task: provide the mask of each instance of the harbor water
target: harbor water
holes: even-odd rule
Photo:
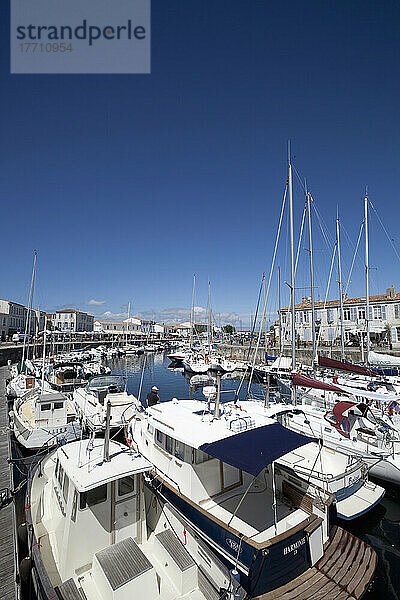
[[[379,482],[386,488],[386,494],[381,503],[366,515],[354,521],[341,522],[340,525],[372,546],[378,555],[378,565],[371,588],[364,597],[367,600],[400,600],[400,488]],[[189,375],[181,368],[173,367],[165,353],[155,353],[141,356],[128,356],[108,363],[114,373],[126,375],[128,391],[140,398],[143,404],[148,393],[154,385],[158,387],[161,401],[168,401],[175,397],[179,399],[195,398],[206,401],[202,393],[203,386],[214,382],[208,375]],[[222,401],[233,400],[236,392],[241,400],[246,397],[249,383],[247,379],[241,380],[240,375],[224,375],[221,382]],[[261,400],[265,398],[266,388],[261,384],[254,383],[250,384],[250,395]]]

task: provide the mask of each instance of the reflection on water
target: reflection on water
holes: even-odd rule
[[[203,386],[213,384],[216,380],[211,373],[204,375],[198,375],[185,373],[183,367],[172,366],[165,353],[153,353],[137,357],[133,355],[111,361],[108,363],[114,374],[121,374],[127,377],[128,391],[138,397],[142,375],[143,377],[141,401],[145,399],[152,386],[156,385],[159,389],[160,401],[168,401],[175,397],[179,399],[195,398],[201,400],[205,400],[202,391]],[[233,400],[235,392],[237,392],[241,382],[241,374],[233,373],[224,375],[221,381],[222,401]],[[265,397],[265,389],[260,385],[251,383],[250,390],[251,396],[260,399]],[[238,396],[242,399],[246,397],[248,381],[244,380],[239,390]]]
[[[385,486],[387,491],[385,496],[379,505],[365,516],[351,522],[341,523],[343,527],[371,545],[378,554],[378,564],[373,584],[370,591],[364,596],[365,600],[400,600],[400,488]],[[216,381],[211,375],[191,375],[184,373],[183,368],[172,367],[166,355],[161,352],[147,355],[126,357],[109,363],[113,373],[127,375],[128,391],[138,396],[142,373],[143,377],[141,399],[142,403],[153,385],[158,387],[161,401],[167,401],[175,397],[182,399],[189,398],[205,400],[202,391],[203,385],[212,384]],[[241,383],[241,374],[232,373],[223,376],[221,386],[224,393],[221,400],[232,400]],[[265,398],[265,387],[258,384],[251,384],[250,389],[251,396],[261,399]],[[239,398],[244,399],[247,393],[248,381],[244,380],[239,391]]]

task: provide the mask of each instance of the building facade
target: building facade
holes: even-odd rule
[[[134,323],[123,321],[118,322],[116,321],[108,321],[95,319],[94,324],[94,332],[105,334],[116,335],[123,335],[127,333],[141,333],[140,325]]]
[[[52,330],[55,330],[65,332],[93,332],[94,318],[93,316],[75,309],[63,309],[57,311],[51,315]]]
[[[393,286],[386,290],[386,294],[369,296],[369,326],[372,342],[390,344],[395,348],[400,348],[400,293],[396,293],[396,288]],[[325,302],[315,302],[315,323],[316,335],[323,344],[339,342],[341,334],[341,327],[340,304],[339,300],[330,300]],[[360,342],[365,337],[367,325],[366,314],[366,301],[364,296],[357,298],[344,298],[343,303],[343,326],[345,342],[350,343]],[[302,342],[312,342],[311,298],[303,298],[301,303],[295,305],[295,318],[296,340]],[[291,341],[291,312],[287,307],[280,310],[283,342]],[[279,323],[275,322],[275,338],[279,340]]]
[[[27,324],[27,320],[28,308],[18,303],[7,300],[0,300],[0,340],[4,341],[11,338],[13,334],[18,332],[25,333],[25,329]],[[44,330],[46,313],[37,309],[32,309],[29,322],[28,331],[32,336]]]

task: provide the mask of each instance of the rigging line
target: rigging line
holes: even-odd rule
[[[270,289],[276,257],[278,245],[279,241],[284,212],[286,201],[288,185],[287,181],[285,188],[281,209],[280,217],[278,227],[273,256],[270,271],[267,289],[265,298],[264,307],[264,313],[263,317],[266,318],[266,310]]]
[[[286,201],[288,185],[288,182],[286,182],[284,193],[279,221],[275,243],[273,256],[270,270],[268,283],[267,290],[265,295],[264,304],[264,311],[263,318],[261,322],[257,343],[253,356],[252,365],[247,391],[247,395],[249,394],[251,382],[253,377],[256,359],[261,339],[262,325],[263,320],[266,319],[266,312],[272,278],[274,269],[277,251],[280,238],[281,229]],[[267,333],[265,330],[265,337]]]
[[[266,296],[265,295],[263,321],[266,317],[266,308],[269,292],[276,256],[280,235],[283,219],[284,212],[286,201],[288,185],[288,181],[286,181],[284,193],[282,203],[280,216],[275,244],[274,252],[271,267],[269,279],[268,290]],[[258,336],[257,345],[254,352],[252,363],[252,368],[247,391],[247,395],[248,395],[254,371],[255,363],[260,342],[262,325],[262,320],[261,322],[260,331]],[[236,393],[237,397],[243,384],[246,372],[244,373],[241,380],[238,388]],[[247,360],[249,359],[251,347],[251,343],[250,341],[249,351]]]
[[[306,187],[304,178],[302,178],[294,165],[292,165],[292,168],[304,193],[305,194],[307,193],[307,189]]]
[[[330,237],[329,231],[324,221],[323,220],[321,215],[316,205],[314,198],[311,195],[312,202],[312,206],[317,217],[318,223],[321,230],[322,235],[329,250],[332,250],[334,244]]]
[[[335,259],[336,251],[336,244],[335,244],[332,255],[332,257],[329,275],[327,285],[324,303],[323,309],[325,310],[326,308],[327,299],[329,292],[332,273]],[[316,349],[318,353],[318,347],[320,342],[322,330],[322,329],[321,325],[320,327],[317,340]]]
[[[360,228],[359,234],[356,246],[354,253],[352,262],[347,282],[345,289],[344,296],[346,297],[348,289],[351,279],[351,277],[354,265],[357,255],[359,244],[360,243],[363,230],[364,226],[364,221],[362,221]]]
[[[256,310],[252,329],[248,352],[246,362],[248,362],[250,357],[251,350],[253,337],[256,326],[261,295],[263,287],[263,279],[262,277],[258,298]],[[238,397],[241,388],[244,381],[245,373],[244,373],[239,386],[236,392],[236,396]],[[251,381],[250,377],[249,383],[246,394],[246,398],[248,397]],[[255,355],[257,354],[259,341],[261,336],[258,336],[257,346],[255,350]],[[262,318],[260,328],[262,330]]]
[[[400,256],[394,244],[393,240],[389,235],[389,234],[384,225],[376,209],[371,200],[369,200],[369,202],[374,211],[381,226],[387,237],[392,248],[395,253],[397,258],[400,263]]]
[[[306,213],[306,204],[304,207],[301,226],[299,236],[299,240],[296,255],[294,273],[296,279],[299,256],[304,228],[305,219]],[[289,324],[289,318],[288,318],[291,308],[291,298],[290,298],[286,319],[284,330],[284,336],[286,336],[287,331]],[[280,357],[282,357],[284,348],[282,344],[281,350]]]

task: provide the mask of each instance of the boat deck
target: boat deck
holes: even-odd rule
[[[0,598],[3,600],[14,600],[16,595],[14,554],[13,550],[14,544],[13,523],[14,525],[13,502],[0,509],[0,529],[1,533],[0,542]],[[5,381],[9,374],[8,367],[0,367],[0,488],[11,488],[11,481],[10,466],[8,462],[9,454],[8,408],[5,396]]]
[[[230,520],[243,496],[246,488],[239,488],[207,502],[203,507],[222,521],[228,523],[233,527],[255,541],[261,543],[297,525],[310,516],[302,509],[294,506],[289,499],[281,495],[277,495],[277,523],[276,532],[274,523],[275,517],[273,509],[273,497],[270,489],[262,490],[257,489],[248,492],[232,520]]]
[[[362,597],[371,581],[376,567],[377,555],[371,547],[351,534],[338,527],[334,537],[322,558],[317,562],[315,566],[284,586],[253,599],[255,600],[357,600]]]

